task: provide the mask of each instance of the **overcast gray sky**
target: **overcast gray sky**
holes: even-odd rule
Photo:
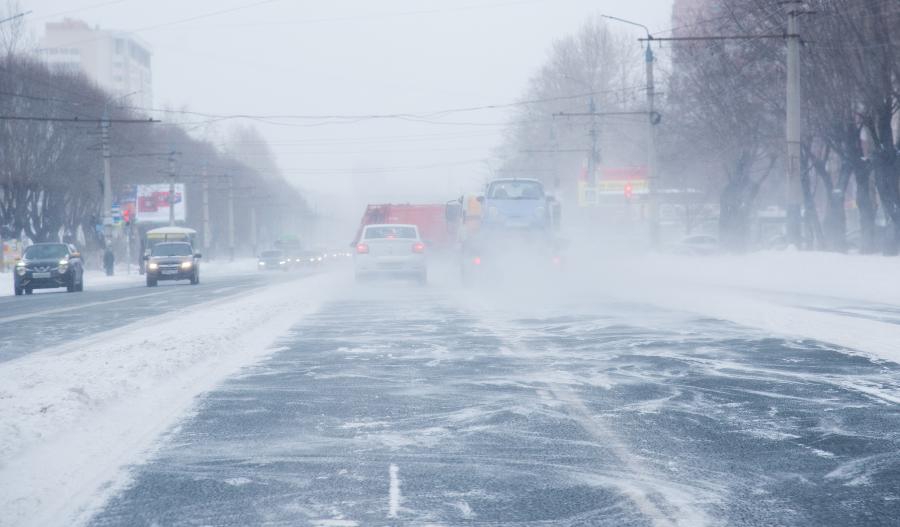
[[[28,18],[36,37],[43,33],[43,23],[70,16],[107,29],[134,30],[152,46],[155,104],[218,114],[358,114],[423,113],[452,108],[512,102],[522,95],[529,79],[543,63],[554,40],[576,32],[588,17],[603,13],[636,20],[658,30],[670,27],[671,0],[346,0],[315,1],[279,0],[22,0],[22,7],[32,11]],[[499,143],[507,111],[486,111],[443,118],[446,122],[476,124],[428,124],[389,120],[370,120],[324,125],[315,121],[280,120],[278,124],[256,124],[278,153],[278,161],[288,178],[319,196],[355,193],[362,200],[448,199],[483,179],[486,169],[483,161]],[[640,37],[640,31],[623,25],[621,30]]]

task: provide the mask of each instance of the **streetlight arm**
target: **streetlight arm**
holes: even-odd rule
[[[602,18],[610,19],[627,24],[642,28],[646,32],[648,40],[653,40],[653,37],[648,27],[642,24],[638,23],[628,20],[613,16],[607,15],[601,15]]]

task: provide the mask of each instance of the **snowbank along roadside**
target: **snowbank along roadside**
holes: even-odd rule
[[[276,340],[329,296],[339,276],[324,274],[274,285],[250,294],[196,305],[188,309],[156,317],[37,353],[0,365],[0,511],[0,525],[21,527],[83,524],[104,501],[127,482],[126,466],[145,460],[155,441],[189,411],[196,397],[241,368],[269,355]]]

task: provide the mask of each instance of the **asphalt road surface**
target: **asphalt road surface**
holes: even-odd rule
[[[156,288],[148,288],[141,277],[135,276],[134,281],[98,287],[86,280],[85,291],[78,293],[67,293],[65,289],[39,290],[32,295],[20,296],[0,296],[0,362],[17,358],[53,345],[63,345],[70,341],[127,325],[145,318],[193,306],[201,303],[242,293],[288,277],[280,273],[252,273],[228,275],[203,274],[199,285],[190,285],[188,281],[160,282]],[[11,279],[10,275],[1,275],[5,279]]]
[[[602,302],[561,304],[543,309],[489,305],[473,293],[438,287],[375,287],[357,287],[306,318],[281,340],[279,352],[199,399],[195,412],[165,438],[149,464],[133,467],[133,482],[94,516],[93,527],[176,525],[476,525],[741,526],[886,526],[900,523],[900,407],[891,395],[900,385],[900,366],[871,360],[820,342],[782,339],[722,321],[635,304]],[[159,309],[156,301],[196,302],[189,286],[138,300],[97,306],[133,320]],[[202,298],[235,293],[264,279],[255,276],[244,281],[201,285]],[[96,301],[116,300],[118,292],[97,293]],[[69,312],[48,314],[49,320],[63,320]],[[34,316],[19,322],[39,325]]]

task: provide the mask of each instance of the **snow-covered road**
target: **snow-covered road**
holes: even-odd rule
[[[348,272],[335,272],[279,283],[253,282],[237,294],[212,295],[169,314],[137,313],[140,321],[0,364],[0,525],[372,525],[732,525],[893,525],[900,513],[900,365],[887,360],[896,349],[886,344],[900,329],[893,291],[844,291],[756,281],[749,267],[740,284],[709,272],[676,269],[675,259],[653,272],[634,263],[609,264],[603,272],[628,269],[630,279],[596,279],[600,286],[506,290],[502,302],[487,289],[461,289],[450,279],[422,288],[394,284],[354,286]],[[45,315],[67,324],[62,312]]]

